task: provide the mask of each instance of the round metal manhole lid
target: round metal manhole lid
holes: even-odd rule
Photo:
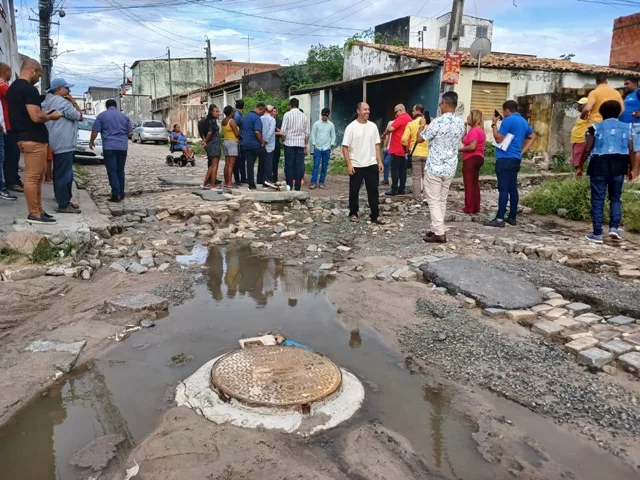
[[[284,407],[291,407],[313,403],[328,398],[340,388],[342,381],[342,373],[337,365],[319,353],[295,347],[275,346],[257,346],[231,352],[218,359],[214,364],[211,371],[211,379],[213,387],[226,396],[231,397],[253,406]]]

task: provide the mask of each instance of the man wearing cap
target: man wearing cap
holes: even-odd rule
[[[571,132],[572,156],[572,165],[576,170],[580,166],[581,160],[586,144],[586,134],[589,124],[588,119],[584,119],[579,116],[574,125]],[[578,102],[578,111],[582,114],[584,108],[588,101],[588,97],[583,97]]]
[[[69,91],[74,86],[69,84],[62,78],[53,78],[42,106],[43,111],[55,110],[63,114],[59,121],[49,121],[45,124],[49,133],[49,145],[53,154],[53,179],[55,199],[58,205],[56,211],[60,213],[72,213],[76,214],[81,212],[78,204],[72,200],[73,166],[74,153],[77,144],[78,128],[78,122],[83,119],[83,114]]]

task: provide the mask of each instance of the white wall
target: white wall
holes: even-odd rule
[[[426,17],[410,16],[410,26],[409,47],[422,48],[422,44],[419,40],[417,32],[422,30],[426,25],[427,29],[424,35],[424,48],[435,49],[446,49],[447,37],[440,39],[440,27],[447,26],[447,35],[451,16],[450,13],[434,19]],[[464,34],[460,40],[460,48],[469,49],[477,36],[477,26],[483,26],[488,28],[487,38],[492,39],[493,29],[493,22],[490,20],[463,15]]]
[[[486,82],[507,83],[507,99],[516,99],[521,96],[534,94],[549,93],[555,92],[556,88],[595,88],[595,81],[594,76],[567,72],[549,72],[530,70],[510,70],[481,68],[479,72],[477,68],[462,67],[460,75],[460,81],[455,87],[455,91],[459,96],[459,104],[458,111],[466,116],[470,113],[472,85],[473,80]],[[609,84],[615,88],[623,87],[624,77],[609,79]]]
[[[18,52],[18,48],[15,25],[15,12],[13,0],[2,0],[2,6],[6,15],[4,19],[0,18],[0,27],[2,31],[0,35],[0,61],[9,64],[12,69],[12,79],[16,79],[20,72],[21,60]]]
[[[390,57],[390,54],[373,48],[361,46],[353,46],[349,51],[345,52],[345,56],[343,76],[344,81],[354,80],[368,76],[414,69],[433,65],[433,62],[419,60],[402,56],[396,59]]]

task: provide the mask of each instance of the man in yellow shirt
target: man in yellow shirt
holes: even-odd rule
[[[604,102],[612,100],[618,101],[622,107],[622,113],[624,113],[624,102],[619,91],[609,86],[606,74],[602,73],[596,74],[596,81],[597,87],[588,96],[588,101],[585,107],[583,108],[581,118],[588,121],[588,126],[604,121],[599,111],[600,107]]]
[[[572,155],[572,165],[576,170],[580,165],[582,156],[585,149],[586,143],[585,139],[587,130],[589,126],[588,120],[578,117],[572,129],[571,133]],[[578,108],[581,114],[588,102],[588,98],[584,97],[578,101]]]
[[[401,140],[402,144],[411,155],[413,151],[411,168],[412,170],[412,187],[414,199],[420,201],[422,198],[422,181],[426,162],[428,155],[428,142],[416,143],[416,138],[427,126],[426,120],[424,116],[424,108],[422,104],[417,104],[413,107],[412,114],[415,119],[408,124]]]

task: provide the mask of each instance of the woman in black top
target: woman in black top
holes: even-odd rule
[[[210,184],[212,188],[215,186],[216,182],[219,163],[221,155],[221,148],[220,129],[217,121],[220,115],[220,111],[216,105],[211,104],[209,107],[208,114],[205,120],[207,125],[208,133],[203,143],[207,156],[210,162],[210,166],[203,182],[203,188]]]

